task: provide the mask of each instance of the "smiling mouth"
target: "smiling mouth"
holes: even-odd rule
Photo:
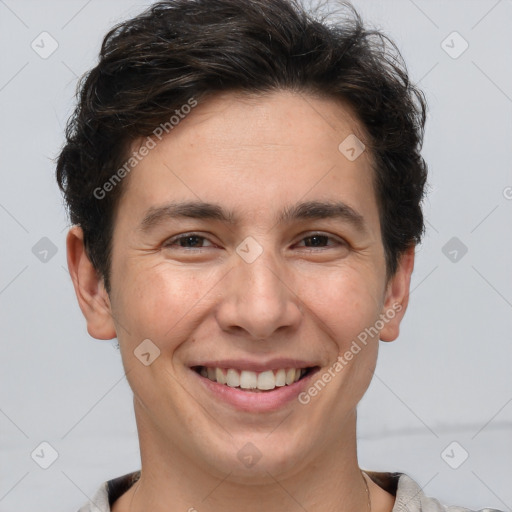
[[[195,366],[191,368],[201,376],[219,384],[249,392],[266,392],[275,390],[276,388],[289,386],[302,379],[318,369],[318,367],[298,368],[287,368],[257,372],[243,370],[218,368],[199,366]]]

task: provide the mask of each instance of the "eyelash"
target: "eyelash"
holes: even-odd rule
[[[205,240],[209,240],[206,237],[194,232],[178,235],[169,239],[164,242],[163,247],[167,248],[171,248],[173,244],[181,240],[185,240],[188,238],[196,238]],[[336,242],[337,245],[342,246],[348,246],[347,242],[342,239],[335,237],[319,232],[314,232],[303,237],[300,241],[317,237],[321,237]],[[179,247],[179,249],[189,250],[198,249],[205,249],[209,247],[201,247],[197,248],[193,247],[183,247]],[[315,252],[317,248],[318,249],[325,249],[329,247],[325,247],[316,248],[312,247],[304,247],[311,252]]]

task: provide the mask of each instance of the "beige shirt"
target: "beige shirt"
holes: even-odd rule
[[[444,505],[434,498],[425,496],[419,485],[411,478],[403,473],[375,472],[363,470],[375,483],[395,497],[395,504],[391,512],[477,512],[463,507]],[[77,512],[111,512],[111,505],[135,483],[140,475],[140,470],[108,481],[103,483],[92,499]],[[485,508],[478,511],[479,512],[502,512],[497,509]]]

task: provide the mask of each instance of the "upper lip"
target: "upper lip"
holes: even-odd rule
[[[199,361],[189,364],[190,367],[195,367],[200,366],[214,368],[234,369],[257,372],[261,372],[269,370],[274,370],[292,368],[308,368],[318,366],[315,362],[308,361],[290,358],[275,358],[264,362],[245,359],[227,359],[221,360]]]

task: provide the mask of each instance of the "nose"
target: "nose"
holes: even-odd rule
[[[285,262],[280,262],[269,250],[265,250],[255,261],[249,263],[235,254],[235,261],[234,266],[223,281],[222,294],[216,311],[217,321],[222,329],[233,334],[244,334],[254,340],[269,340],[278,329],[285,333],[286,328],[291,331],[297,329],[302,317],[301,301],[295,292],[293,273],[287,266]]]

